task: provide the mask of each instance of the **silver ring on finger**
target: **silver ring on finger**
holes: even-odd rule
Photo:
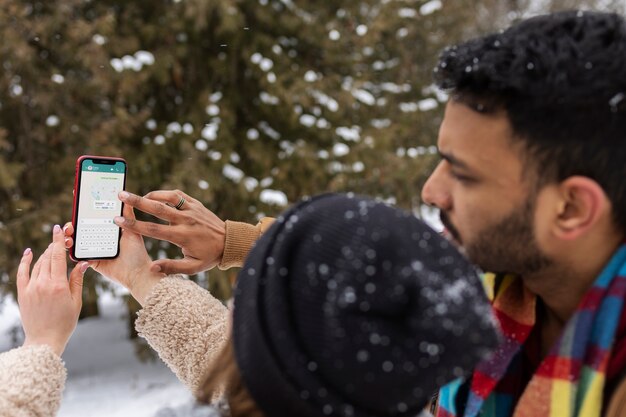
[[[184,197],[180,197],[180,199],[178,203],[177,203],[175,207],[177,210],[181,210],[183,205],[184,205],[186,201]]]

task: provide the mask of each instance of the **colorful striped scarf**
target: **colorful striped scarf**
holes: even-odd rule
[[[567,323],[560,337],[535,372],[520,396],[515,395],[511,381],[522,379],[521,360],[524,345],[535,324],[535,297],[524,288],[521,279],[510,275],[504,276],[485,274],[485,283],[501,326],[504,341],[491,358],[479,364],[474,370],[464,410],[457,410],[457,395],[461,394],[464,381],[458,380],[440,389],[436,417],[474,417],[479,415],[485,417],[599,417],[602,410],[604,388],[607,369],[626,294],[626,245],[622,245],[614,255],[582,300],[573,316]]]

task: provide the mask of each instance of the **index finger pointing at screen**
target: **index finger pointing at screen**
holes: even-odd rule
[[[163,220],[174,222],[180,219],[180,213],[174,208],[169,206],[163,202],[151,200],[125,191],[119,192],[119,197],[122,202],[141,211],[152,215]]]

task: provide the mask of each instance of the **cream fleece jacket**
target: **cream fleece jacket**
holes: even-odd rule
[[[195,392],[198,388],[212,360],[221,349],[228,337],[229,311],[220,301],[191,281],[175,276],[165,278],[156,286],[148,297],[143,309],[139,311],[136,326],[139,335],[145,338],[182,382]]]
[[[43,345],[16,348],[7,352],[0,354],[0,417],[43,417],[54,416],[59,408],[61,399],[61,395],[66,378],[66,370],[60,357],[54,353],[50,347]]]

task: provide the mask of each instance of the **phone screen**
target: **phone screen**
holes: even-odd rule
[[[124,161],[92,158],[82,160],[79,167],[78,188],[75,228],[74,258],[81,259],[112,258],[118,255],[120,231],[119,227],[113,222],[114,217],[122,215],[122,204],[118,197],[118,193],[124,189],[126,170],[126,165]]]

